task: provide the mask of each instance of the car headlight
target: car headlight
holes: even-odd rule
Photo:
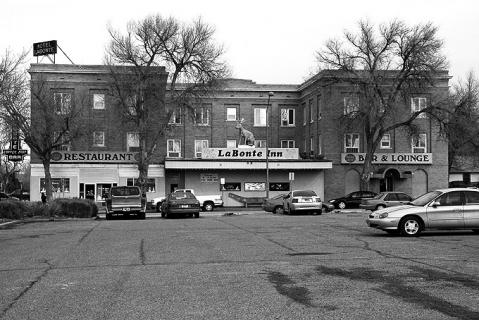
[[[378,218],[382,219],[388,217],[388,213],[386,212],[382,213],[381,212],[378,216]]]

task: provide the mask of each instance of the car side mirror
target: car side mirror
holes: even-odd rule
[[[439,201],[435,201],[432,203],[432,207],[437,208],[435,207],[441,206],[440,202]]]

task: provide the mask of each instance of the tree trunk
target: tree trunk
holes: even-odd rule
[[[51,178],[50,165],[50,161],[49,157],[47,157],[42,159],[42,163],[44,168],[45,180],[45,186],[47,201],[50,201],[52,198],[52,187]]]

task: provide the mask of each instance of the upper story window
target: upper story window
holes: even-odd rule
[[[266,148],[266,140],[255,140],[255,144],[254,144],[256,148]]]
[[[254,109],[254,126],[266,126],[266,115],[267,117],[266,111],[267,111],[266,107],[257,107],[255,108]]]
[[[357,96],[346,96],[348,97],[344,97],[344,113],[345,115],[352,114],[359,111],[359,97]]]
[[[127,135],[127,151],[132,152],[140,151],[139,150],[140,143],[139,140],[139,133],[137,132],[128,132]]]
[[[168,139],[167,142],[167,157],[174,158],[181,158],[181,140],[177,139]]]
[[[318,154],[322,154],[322,136],[320,133],[318,136]]]
[[[281,111],[281,126],[284,127],[295,126],[295,109],[291,108],[282,108]]]
[[[227,141],[226,146],[228,148],[236,148],[237,146],[237,141],[235,140],[227,140],[226,143]]]
[[[344,151],[347,153],[359,153],[360,143],[359,138],[359,134],[357,133],[348,133],[344,135]]]
[[[309,102],[308,111],[309,109],[309,117],[310,123],[313,123],[314,122],[313,111],[313,99],[310,99]]]
[[[312,137],[310,137],[310,154],[314,154],[314,148],[315,150],[314,145],[314,138]]]
[[[105,108],[105,94],[93,94],[93,109],[98,110],[104,110]]]
[[[195,157],[197,158],[201,158],[202,156],[203,149],[209,148],[208,147],[209,141],[207,140],[195,140]]]
[[[318,95],[317,98],[316,103],[317,103],[316,107],[317,115],[317,119],[318,121],[321,120],[322,114],[321,116],[322,110],[322,106],[321,95]]]
[[[426,153],[427,151],[427,137],[426,133],[422,133],[412,137],[411,136],[412,153]]]
[[[200,107],[196,107],[194,111],[195,117],[195,124],[197,125],[204,126],[208,126],[210,122],[210,107],[208,106],[202,106]]]
[[[237,108],[236,106],[234,107],[226,107],[226,121],[236,121],[237,119]]]
[[[281,148],[295,148],[295,140],[281,140]]]
[[[72,94],[67,92],[55,92],[54,95],[54,103],[55,113],[61,115],[65,115],[70,113],[72,108]]]
[[[138,96],[134,95],[126,98],[125,105],[126,103],[127,111],[128,115],[132,116],[136,116],[137,114],[137,97]]]
[[[105,132],[103,131],[97,131],[93,132],[93,146],[102,147],[106,146],[105,145]]]
[[[169,122],[169,124],[177,125],[181,125],[182,123],[182,109],[180,108],[176,108],[172,113]]]
[[[55,131],[53,137],[54,135],[53,145],[55,145],[54,150],[61,151],[70,151],[71,149],[71,144],[68,132],[64,132],[63,134],[60,134],[60,132]]]
[[[384,134],[381,139],[380,144],[380,149],[391,149],[391,138],[390,134]]]
[[[412,97],[411,100],[411,113],[419,111],[427,107],[427,98],[425,97]],[[422,112],[424,113],[419,114],[418,117],[419,118],[424,118],[426,117],[426,113]]]

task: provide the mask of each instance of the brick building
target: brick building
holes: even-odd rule
[[[329,84],[327,74],[320,73],[301,85],[257,84],[249,80],[232,79],[224,80],[221,89],[193,109],[175,109],[169,121],[171,128],[164,137],[155,162],[150,167],[151,190],[148,194],[149,198],[165,194],[176,188],[193,188],[199,194],[222,194],[226,206],[241,206],[244,198],[263,197],[267,187],[271,197],[295,188],[313,189],[325,200],[359,189],[360,161],[364,151],[364,136],[359,130],[351,132],[341,129],[340,118],[354,96],[356,90],[346,83]],[[371,174],[371,189],[377,192],[383,190],[400,190],[415,196],[432,189],[447,186],[448,175],[447,156],[447,142],[439,138],[437,125],[431,118],[420,118],[416,120],[420,133],[415,138],[400,130],[388,133],[381,142],[378,159]],[[104,111],[95,110],[94,90],[107,90],[108,80],[103,66],[31,65],[32,82],[41,74],[56,82],[57,88],[72,90],[75,99],[86,96],[90,102],[83,104],[92,133],[99,126],[105,131],[103,151],[120,154],[131,151],[128,145],[128,129],[118,125],[111,114],[116,111],[106,97]],[[69,178],[69,197],[85,196],[87,187],[94,190],[96,199],[100,201],[102,189],[115,184],[132,184],[138,173],[133,161],[127,160],[100,160],[85,163],[78,154],[76,160],[62,158],[52,166],[52,174],[56,179]],[[432,96],[447,94],[449,78],[446,73],[439,76],[435,87],[427,92],[418,92],[407,101],[411,108],[428,103]],[[32,200],[39,194],[43,169],[33,156],[31,186]],[[255,148],[239,147],[240,131],[237,126],[241,119],[243,128],[254,134]],[[70,152],[91,152],[99,150],[92,139],[80,145],[73,143]],[[268,163],[269,185],[266,185],[266,163]],[[266,117],[268,113],[270,125],[266,131]],[[96,113],[103,113],[105,118],[97,119]],[[266,146],[271,153],[266,162]],[[290,173],[294,173],[294,180],[290,181]],[[162,91],[167,83],[161,82]],[[32,107],[32,116],[36,110]]]

